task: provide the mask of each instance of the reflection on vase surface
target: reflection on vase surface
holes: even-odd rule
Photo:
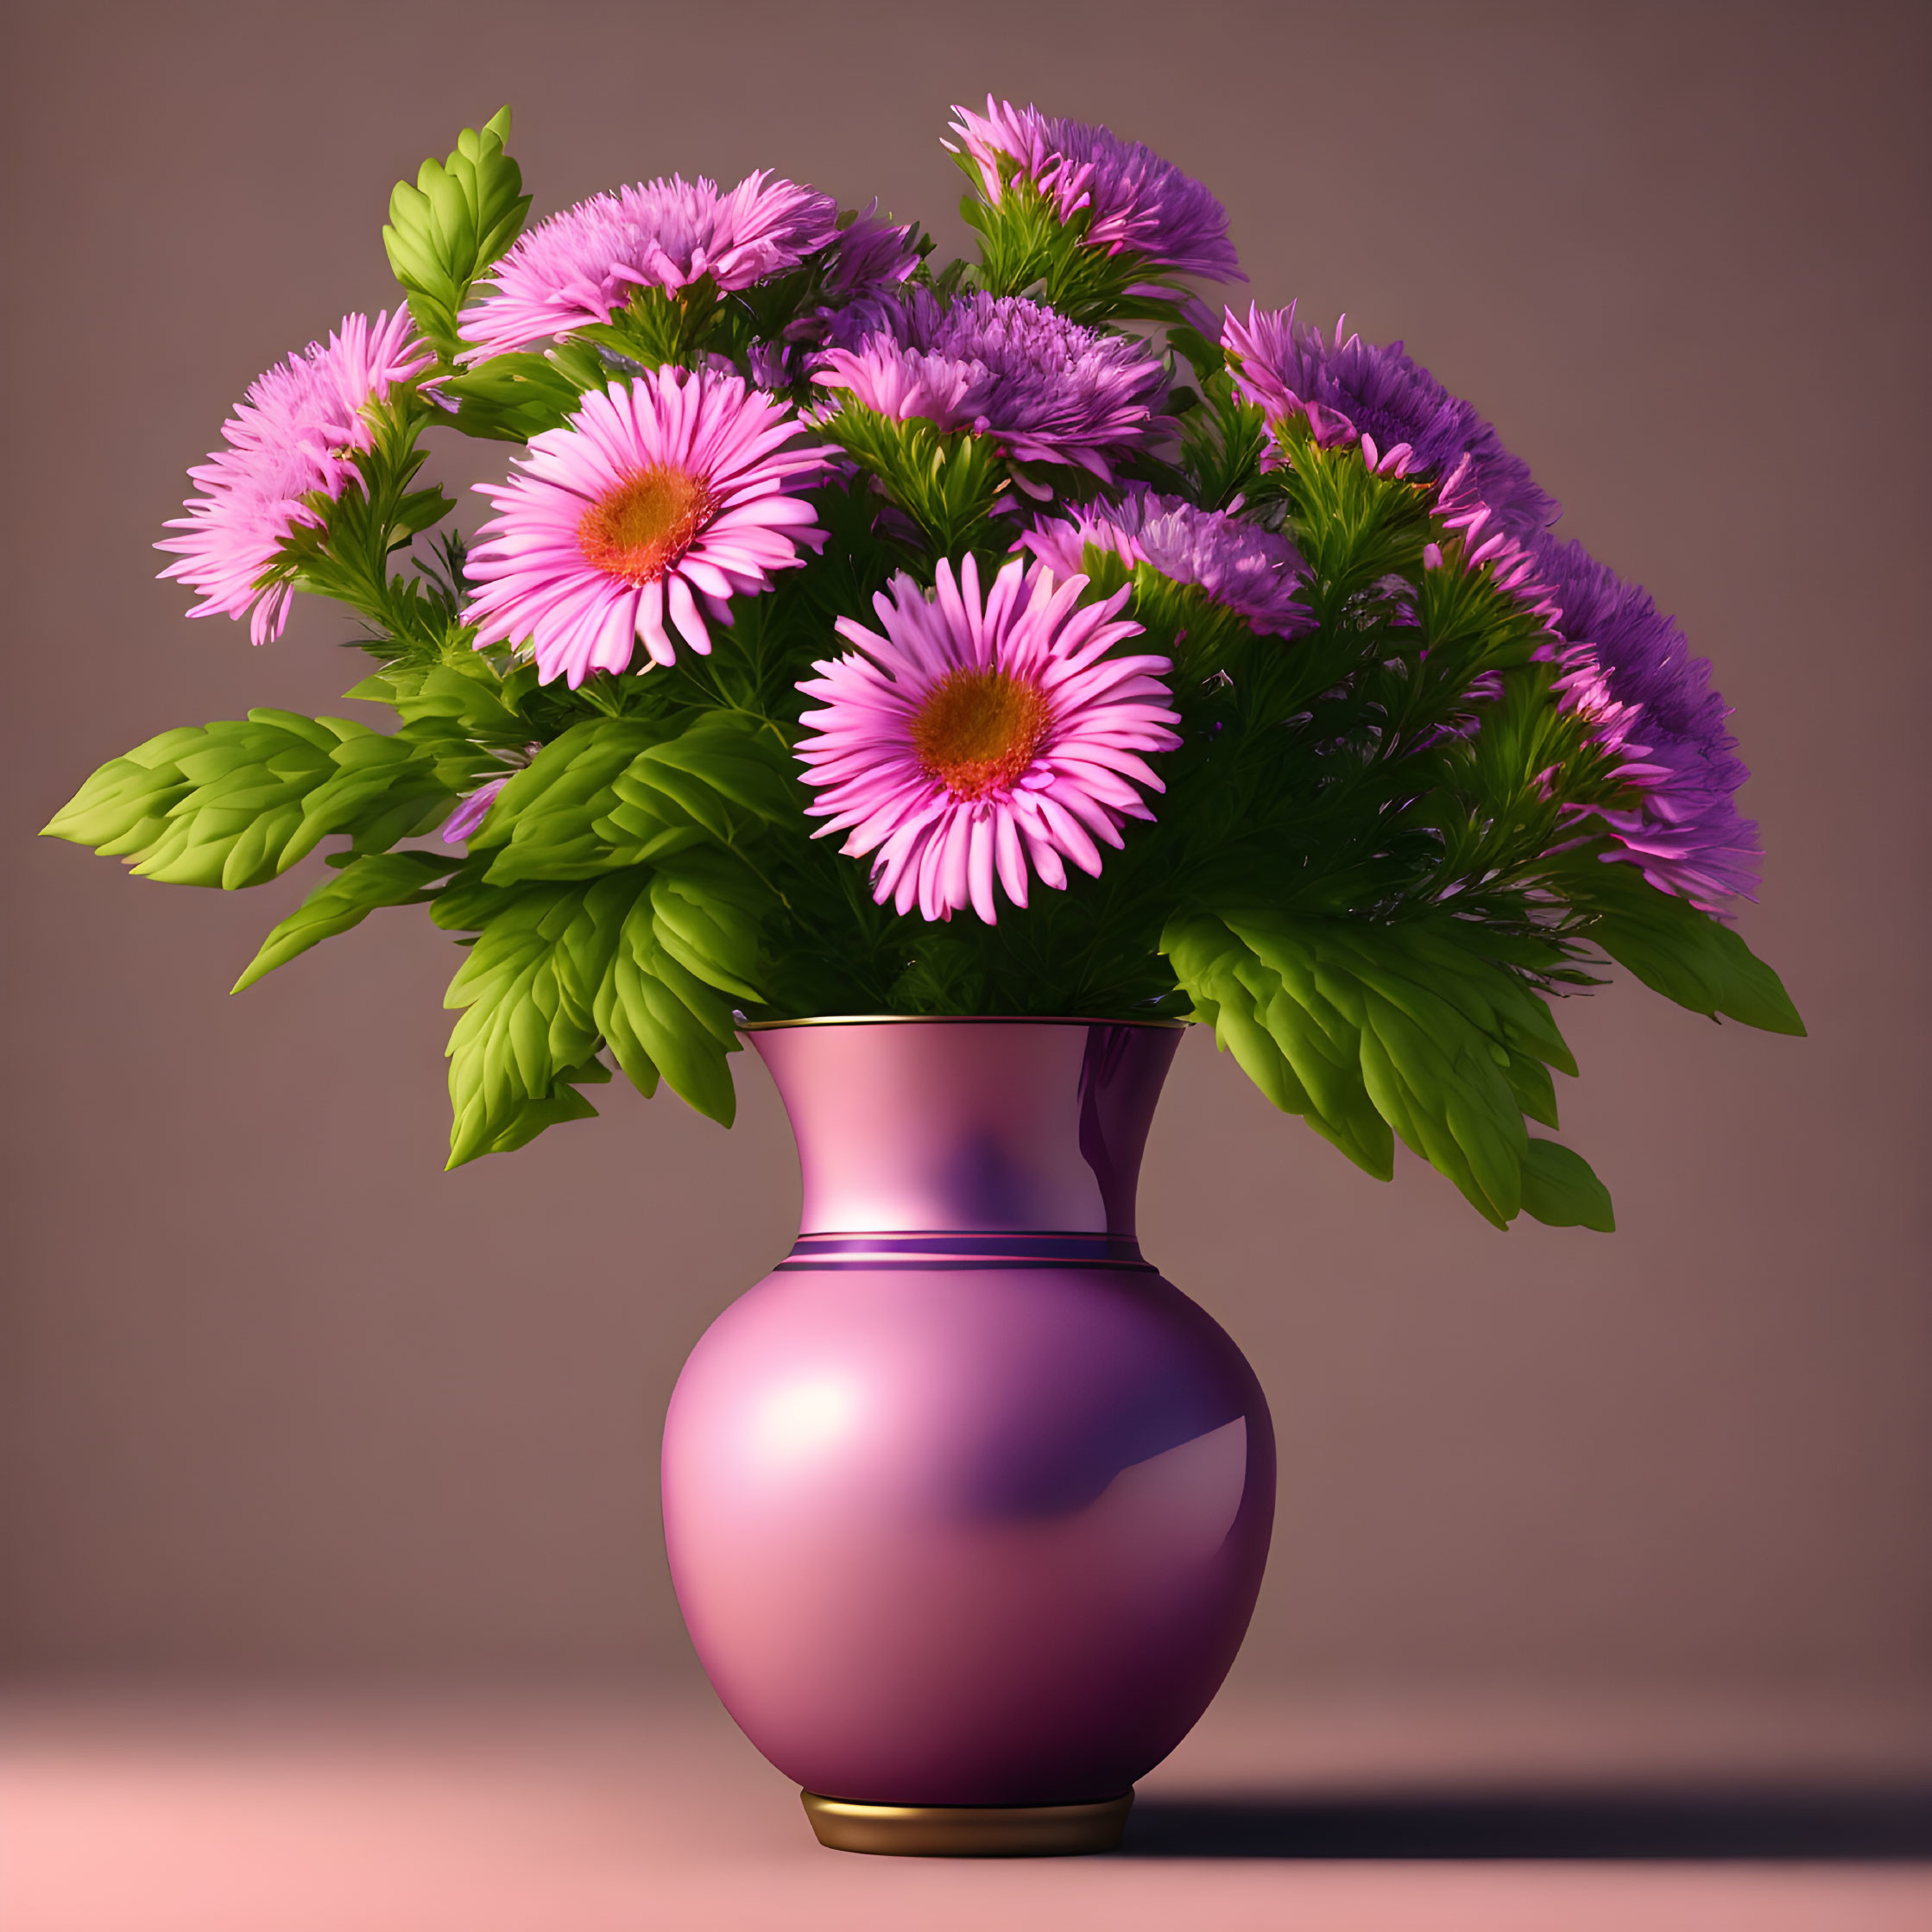
[[[1178,1744],[1216,1689],[1246,1630],[1266,1556],[1274,1493],[1272,1433],[1260,1391],[1240,1352],[1210,1318],[1139,1258],[1132,1208],[1141,1146],[1178,1035],[1174,1029],[1072,1022],[936,1021],[799,1026],[754,1032],[797,1129],[805,1191],[801,1237],[791,1257],[721,1316],[694,1351],[673,1397],[664,1445],[666,1534],[674,1581],[698,1654],[732,1715],[775,1765],[811,1791],[876,1804],[1014,1804],[1078,1802],[1121,1792]]]

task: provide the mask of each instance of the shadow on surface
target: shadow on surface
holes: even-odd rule
[[[1683,1860],[1932,1862],[1932,1787],[1854,1790],[1742,1787],[1467,1793],[1393,1792],[1349,1796],[1140,1798],[1133,1807],[1118,1856],[1177,1859]]]

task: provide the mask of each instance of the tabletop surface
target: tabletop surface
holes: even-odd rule
[[[967,1861],[869,1858],[824,1851],[812,1840],[794,1790],[759,1758],[701,1686],[486,1692],[18,1689],[0,1699],[0,1921],[12,1932],[767,1932],[824,1927],[852,1932],[1319,1929],[1319,1932],[1926,1932],[1932,1928],[1932,1708],[1893,1696],[1764,1699],[1316,1696],[1236,1683],[1171,1759],[1144,1782],[1121,1852],[1096,1859]]]

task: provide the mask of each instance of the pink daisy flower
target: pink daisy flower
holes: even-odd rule
[[[1152,818],[1138,791],[1165,789],[1140,754],[1168,751],[1181,743],[1167,691],[1156,674],[1171,667],[1165,657],[1106,654],[1142,627],[1117,616],[1127,592],[1083,607],[1077,601],[1088,581],[1015,559],[1000,570],[982,603],[976,561],[969,554],[958,569],[942,560],[931,593],[902,573],[874,603],[884,635],[844,617],[836,628],[860,653],[814,666],[824,676],[798,687],[826,704],[801,718],[814,731],[797,748],[818,799],[807,811],[829,821],[814,837],[847,830],[846,855],[873,854],[874,899],[938,921],[969,904],[985,923],[996,924],[995,880],[1015,906],[1026,906],[1030,870],[1052,888],[1065,887],[1064,859],[1096,876],[1102,862],[1096,841],[1118,848],[1126,819]]]
[[[371,448],[374,435],[362,412],[430,365],[434,356],[412,332],[407,310],[393,316],[349,314],[325,344],[313,343],[257,377],[221,432],[227,445],[187,472],[202,493],[185,501],[187,515],[164,526],[186,534],[155,546],[178,557],[158,575],[180,579],[203,597],[188,616],[250,616],[250,641],[257,647],[282,635],[294,593],[287,581],[262,584],[297,527],[319,527],[324,519],[307,500],[318,493],[334,499],[353,472],[352,453]]]
[[[563,675],[573,689],[593,670],[625,671],[641,639],[655,663],[674,662],[673,628],[693,652],[708,653],[711,640],[698,603],[718,622],[729,624],[729,599],[769,590],[771,571],[801,564],[797,546],[823,546],[811,506],[786,490],[815,479],[830,460],[821,451],[796,445],[798,426],[788,407],[730,374],[666,367],[604,392],[590,392],[568,425],[534,436],[509,482],[475,486],[500,514],[481,527],[464,565],[479,587],[464,616],[480,626],[475,647],[529,643],[546,683]]]
[[[480,358],[523,348],[573,329],[609,321],[640,287],[676,291],[706,275],[721,292],[741,290],[772,275],[786,272],[835,239],[837,209],[835,199],[759,170],[723,194],[708,178],[688,183],[677,174],[594,196],[522,236],[492,271],[482,299],[459,316],[459,330]]]

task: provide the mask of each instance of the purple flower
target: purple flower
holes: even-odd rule
[[[1474,454],[1466,453],[1440,484],[1433,513],[1438,521],[1461,539],[1460,565],[1468,571],[1487,565],[1496,587],[1510,593],[1548,628],[1553,628],[1561,609],[1542,577],[1537,552],[1502,525],[1493,505],[1483,497],[1477,486],[1478,470]],[[1424,547],[1424,569],[1442,568],[1444,561],[1442,547],[1433,541]]]
[[[259,581],[277,562],[282,546],[298,527],[319,527],[324,520],[306,499],[318,493],[334,499],[353,472],[352,454],[372,447],[373,434],[362,412],[433,363],[432,352],[413,337],[409,313],[401,309],[393,316],[347,315],[325,344],[314,343],[260,376],[221,432],[228,446],[188,472],[203,493],[185,501],[186,516],[165,526],[186,534],[155,546],[178,557],[158,574],[182,581],[203,597],[188,616],[250,616],[250,641],[258,646],[281,635],[294,593],[287,582],[261,587]]]
[[[818,797],[807,812],[829,821],[814,837],[847,830],[846,855],[874,853],[874,898],[938,921],[969,905],[988,925],[996,923],[995,881],[1016,906],[1026,906],[1030,872],[1055,889],[1065,886],[1064,860],[1096,876],[1102,866],[1096,840],[1118,848],[1126,819],[1152,818],[1139,791],[1165,789],[1140,754],[1173,749],[1180,742],[1167,691],[1156,674],[1170,668],[1165,657],[1107,655],[1141,627],[1117,616],[1127,593],[1083,606],[1083,576],[1058,583],[1050,569],[1014,559],[1001,569],[982,603],[977,565],[969,554],[958,569],[942,560],[931,593],[902,574],[874,602],[884,635],[843,617],[836,628],[859,652],[813,666],[824,675],[798,687],[826,706],[805,712],[798,754]]]
[[[474,833],[488,813],[490,805],[509,780],[511,773],[507,773],[487,781],[463,799],[441,826],[439,836],[445,843],[452,845],[466,842]]]
[[[1032,105],[1021,110],[988,96],[984,117],[956,105],[951,129],[978,169],[988,201],[998,205],[1004,193],[1001,161],[1017,163],[1019,174],[1051,199],[1063,223],[1083,211],[1089,219],[1084,240],[1113,254],[1132,249],[1151,269],[1222,281],[1245,281],[1228,237],[1226,211],[1209,190],[1141,143],[1121,140],[1106,127],[1042,115]]]
[[[1095,502],[1063,517],[1042,521],[1018,541],[1063,578],[1082,573],[1086,546],[1112,551],[1131,564],[1145,563],[1179,584],[1195,585],[1263,634],[1290,635],[1309,626],[1309,613],[1295,599],[1307,567],[1291,540],[1224,513],[1204,510],[1179,499],[1134,489],[1116,504]]]
[[[1526,465],[1505,449],[1493,429],[1470,404],[1452,395],[1397,344],[1365,344],[1357,334],[1343,339],[1340,321],[1332,343],[1312,326],[1296,325],[1292,302],[1285,310],[1263,311],[1252,306],[1245,325],[1229,310],[1222,338],[1235,361],[1234,376],[1241,390],[1273,420],[1301,414],[1321,444],[1359,442],[1368,467],[1384,474],[1447,477],[1466,457],[1471,464],[1467,481],[1491,508],[1499,527],[1524,540],[1555,523],[1561,507],[1535,483]]]
[[[1558,687],[1566,706],[1590,720],[1594,735],[1627,759],[1619,775],[1641,795],[1632,810],[1599,811],[1621,849],[1617,856],[1638,865],[1651,884],[1715,912],[1732,897],[1754,895],[1761,854],[1755,825],[1738,814],[1734,794],[1749,774],[1724,723],[1729,710],[1710,684],[1708,661],[1694,657],[1676,622],[1657,612],[1650,596],[1594,559],[1580,544],[1543,539],[1536,549],[1537,572],[1562,611],[1555,628],[1564,641]]]
[[[521,349],[576,328],[608,322],[640,287],[676,291],[705,276],[722,291],[736,291],[793,268],[835,238],[837,205],[832,198],[759,170],[724,194],[707,178],[689,184],[677,175],[594,196],[521,237],[493,270],[480,300],[462,312],[458,325],[476,358]]]
[[[747,359],[753,386],[765,390],[781,391],[790,388],[798,379],[799,353],[790,344],[760,339],[752,340],[747,349]]]
[[[1141,443],[1164,423],[1154,413],[1166,381],[1161,367],[1143,343],[1074,323],[1047,306],[1024,298],[976,294],[946,305],[921,287],[904,298],[862,305],[864,313],[814,358],[814,382],[850,393],[860,404],[893,419],[924,417],[946,431],[969,429],[990,436],[1020,462],[1076,463],[1110,482],[1106,451]]]
[[[483,783],[464,798],[440,828],[439,836],[446,844],[464,843],[474,834],[488,813],[490,806],[516,771],[524,767],[544,748],[541,742],[530,742],[520,750],[504,749],[496,754],[504,770]]]
[[[503,485],[477,485],[500,514],[480,528],[464,566],[479,587],[464,616],[479,625],[475,647],[529,642],[544,682],[564,675],[573,689],[593,670],[625,671],[641,638],[653,662],[674,662],[673,630],[698,654],[712,648],[699,600],[717,622],[729,623],[729,598],[770,589],[770,572],[802,563],[797,546],[824,544],[811,504],[787,491],[813,483],[828,461],[822,452],[797,446],[797,422],[788,408],[732,375],[664,369],[586,396],[570,423],[532,438],[518,473]]]
[[[849,225],[837,232],[827,258],[823,286],[825,294],[835,303],[889,292],[909,279],[921,258],[909,244],[913,224],[894,224],[878,218],[876,197]]]

